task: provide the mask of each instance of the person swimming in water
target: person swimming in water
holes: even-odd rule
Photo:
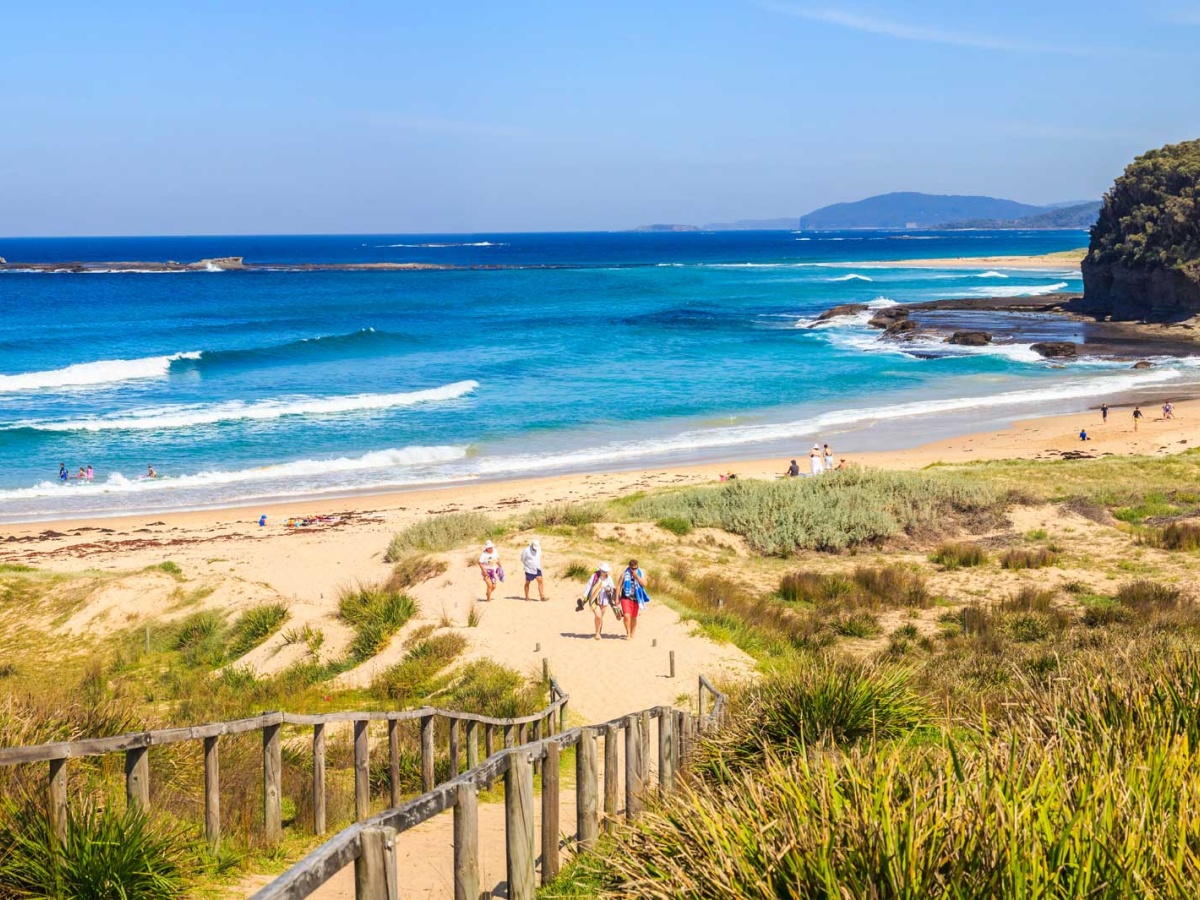
[[[150,478],[157,478],[157,474],[152,464],[148,464],[147,469],[147,473],[145,477]]]
[[[90,482],[94,479],[94,470],[91,464],[88,464],[86,468],[86,480]]]
[[[78,480],[86,480],[87,476],[86,468],[82,466],[79,469],[78,474],[74,477]]]

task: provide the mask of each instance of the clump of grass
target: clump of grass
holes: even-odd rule
[[[1155,614],[1174,610],[1183,605],[1187,598],[1181,589],[1147,579],[1140,579],[1123,584],[1118,590],[1115,600],[1123,606],[1142,615]]]
[[[24,564],[10,563],[0,563],[0,574],[7,573],[28,573],[37,571],[35,567],[29,566]]]
[[[930,561],[949,571],[961,568],[980,566],[988,562],[988,555],[982,547],[975,543],[958,541],[942,543],[929,557]]]
[[[779,594],[787,602],[807,603],[819,608],[877,608],[882,606],[927,607],[933,600],[921,575],[899,564],[879,567],[858,566],[849,578],[839,574],[829,575],[805,571],[790,573],[781,579]]]
[[[172,576],[177,580],[183,580],[183,572],[181,567],[173,561],[168,560],[163,562],[146,567],[145,571],[160,571]]]
[[[0,678],[11,678],[16,677],[19,673],[19,668],[13,663],[5,662],[0,664]]]
[[[438,679],[439,674],[457,658],[467,644],[466,638],[456,632],[445,632],[440,634],[425,634],[415,641],[409,640],[406,654],[400,662],[386,669],[375,678],[372,684],[373,691],[404,706],[428,696],[443,686]]]
[[[548,689],[538,682],[528,680],[512,669],[486,658],[474,660],[461,667],[454,682],[439,696],[439,704],[466,712],[499,717],[517,717],[531,714],[545,707],[548,701]]]
[[[593,571],[591,567],[584,563],[576,561],[572,561],[567,566],[562,576],[567,579],[579,579],[589,577]]]
[[[448,563],[443,560],[437,560],[425,554],[412,554],[396,562],[388,582],[388,587],[393,590],[402,591],[444,574],[448,568]]]
[[[1000,608],[1005,611],[1047,613],[1051,611],[1053,599],[1056,593],[1052,590],[1041,589],[1031,585],[1024,585],[1013,595],[1001,601]]]
[[[481,542],[490,537],[497,537],[501,530],[498,524],[488,516],[474,512],[455,512],[434,516],[413,524],[394,535],[385,554],[385,562],[392,563],[398,562],[410,554],[444,552],[472,542]]]
[[[843,637],[865,639],[874,637],[882,632],[877,618],[869,612],[861,611],[840,616],[834,620],[834,630]]]
[[[687,519],[682,517],[665,517],[658,520],[656,524],[660,528],[681,537],[685,536],[691,532],[693,527],[691,522]]]
[[[560,502],[536,508],[526,513],[520,521],[520,530],[566,526],[576,527],[600,522],[605,517],[605,507],[598,503],[576,502]]]
[[[866,544],[876,544],[899,534],[932,534],[953,527],[995,521],[998,514],[998,498],[987,486],[925,473],[884,472],[866,469],[849,469],[819,478],[766,481],[740,479],[718,487],[692,488],[648,496],[630,505],[630,516],[643,521],[658,521],[665,518],[680,518],[695,527],[713,527],[744,536],[751,548],[760,554],[785,556],[803,549],[835,551]]]
[[[473,628],[478,626],[482,619],[482,612],[478,606],[479,605],[472,605],[468,612],[466,624],[469,627]]]
[[[1003,569],[1018,570],[1036,569],[1055,565],[1058,561],[1059,554],[1048,548],[1026,549],[1013,548],[1004,552],[1000,558],[1000,564]]]
[[[1174,551],[1194,551],[1200,549],[1200,523],[1192,522],[1172,522],[1158,529],[1151,530],[1143,539],[1144,542],[1156,548]]]
[[[189,664],[195,665],[199,664],[218,665],[223,661],[225,652],[223,637],[224,627],[224,616],[213,610],[205,610],[190,615],[168,628],[162,636],[162,640],[168,649],[181,652]]]
[[[87,801],[67,809],[67,842],[60,847],[44,811],[20,808],[9,798],[0,809],[0,873],[6,896],[93,898],[121,897],[125,900],[164,900],[182,895],[187,871],[199,861],[188,838],[180,831],[130,805]]]
[[[354,628],[355,633],[349,648],[349,657],[356,662],[361,662],[377,654],[395,633],[415,615],[418,609],[416,601],[407,595],[391,589],[384,584],[368,585],[360,584],[354,587],[341,589],[339,600],[339,615]]]
[[[228,652],[234,657],[240,657],[259,645],[281,628],[288,615],[286,605],[277,602],[261,604],[246,610],[235,620],[230,629]]]

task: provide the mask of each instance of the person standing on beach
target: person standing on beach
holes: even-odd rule
[[[590,578],[585,590],[581,604],[589,607],[593,611],[595,630],[593,640],[601,640],[602,627],[605,608],[611,606],[616,617],[621,618],[620,608],[616,603],[616,588],[610,573],[610,568],[608,562],[602,562]]]
[[[1107,403],[1102,403],[1100,409],[1102,417],[1102,423],[1106,423],[1107,421],[1109,409]]]
[[[539,541],[535,539],[522,551],[520,557],[525,573],[525,583],[524,588],[526,601],[530,601],[530,584],[536,580],[540,601],[548,601],[544,591],[544,587],[541,550]]]
[[[485,602],[491,602],[493,592],[498,582],[502,577],[502,571],[499,556],[492,541],[487,540],[478,561],[479,567],[484,581],[486,592]]]
[[[1168,400],[1162,406],[1163,415],[1164,419],[1174,419],[1172,402]]]
[[[1139,425],[1140,421],[1143,417],[1143,413],[1141,412],[1140,407],[1135,405],[1132,415],[1135,434],[1139,429]]]
[[[635,636],[638,616],[641,608],[649,601],[649,597],[645,590],[646,584],[645,574],[639,567],[636,559],[631,559],[621,578],[620,599],[620,605],[626,633],[625,639],[630,640]]]
[[[829,472],[834,470],[835,466],[834,455],[828,443],[823,444],[823,455],[824,471]]]
[[[812,475],[820,475],[824,470],[823,454],[819,445],[814,444],[810,455],[810,471]]]

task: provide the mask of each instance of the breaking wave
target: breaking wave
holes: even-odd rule
[[[135,359],[117,359],[75,364],[59,369],[0,376],[0,393],[8,392],[86,387],[118,383],[126,381],[167,376],[172,362],[187,359],[199,359],[201,354],[193,351],[166,356],[157,356]]]

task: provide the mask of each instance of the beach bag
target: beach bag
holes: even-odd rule
[[[633,587],[635,598],[640,610],[650,603],[650,597],[644,588],[634,580]]]

